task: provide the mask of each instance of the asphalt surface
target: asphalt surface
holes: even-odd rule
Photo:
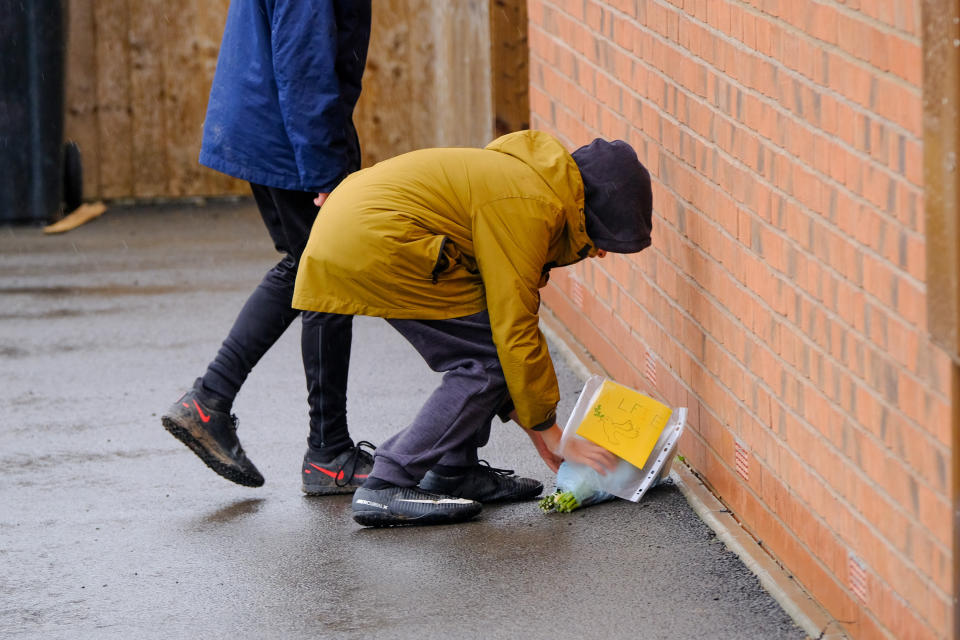
[[[241,442],[268,482],[254,490],[221,479],[161,427],[159,416],[205,370],[246,296],[277,257],[250,201],[207,204],[113,207],[101,218],[63,235],[45,237],[37,227],[0,227],[0,637],[23,638],[649,638],[772,639],[805,637],[735,555],[723,546],[672,485],[654,488],[638,505],[620,500],[569,514],[542,514],[534,502],[486,507],[479,519],[464,525],[370,530],[351,521],[349,497],[306,498],[298,488],[308,420],[296,325],[256,367],[235,404]],[[380,319],[356,318],[348,411],[354,438],[377,442],[406,425],[438,380],[403,339]],[[552,476],[518,427],[498,422],[482,457],[553,487]],[[569,413],[582,383],[559,356],[555,358],[562,391],[561,419]]]

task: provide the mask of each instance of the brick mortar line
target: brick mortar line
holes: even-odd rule
[[[909,321],[893,309],[889,307],[864,288],[863,284],[857,284],[835,269],[833,265],[819,260],[816,255],[801,247],[797,241],[788,234],[759,217],[753,210],[748,208],[754,220],[763,227],[790,245],[792,249],[803,255],[811,257],[826,271],[855,289],[861,291],[873,308],[887,311],[885,315],[888,320],[908,329],[913,334],[922,335],[923,327]],[[861,338],[866,345],[873,345],[872,340],[858,329],[844,320],[825,302],[819,301],[786,274],[773,268],[766,259],[750,250],[765,266],[775,279],[797,293],[809,303],[825,312],[830,319],[854,335]],[[841,239],[849,239],[854,246],[864,249],[863,253],[871,256],[884,264],[896,267],[892,262],[861,243],[844,232],[822,215],[810,209],[791,196],[780,191],[775,186],[772,190],[782,194],[784,198],[797,205],[816,220],[821,220],[826,228],[834,230]],[[721,234],[739,246],[749,248],[731,235],[721,226],[716,225],[712,219],[671,187],[660,180],[661,185],[679,200],[685,203],[694,211],[700,212],[708,223],[718,227]],[[926,284],[915,280],[911,275],[898,267],[892,270],[911,285],[922,291],[926,291]],[[640,128],[635,129],[667,155],[671,157],[683,166],[690,166],[683,160],[664,148]],[[745,286],[734,273],[721,263],[714,260],[741,288],[763,302],[753,291]],[[904,368],[905,373],[914,381],[920,383],[925,382],[921,377],[908,369]],[[884,360],[891,361],[882,349],[873,349]],[[806,331],[788,319],[789,326],[800,329],[800,333],[806,337]],[[770,308],[775,317],[787,318],[786,316]],[[560,108],[575,116],[571,111],[561,104]],[[944,398],[939,392],[934,391],[933,395],[938,398]],[[701,171],[693,170],[695,174],[706,177]],[[577,119],[588,129],[596,130]],[[853,376],[859,380],[868,383],[864,378]],[[687,237],[678,230],[677,234],[681,237]],[[709,184],[719,187],[714,181]],[[731,196],[735,203],[739,201]],[[849,371],[848,367],[841,367],[845,370]],[[711,254],[701,251],[705,255]]]
[[[809,120],[800,118],[792,108],[755,89],[748,87],[678,43],[649,28],[641,26],[642,31],[649,34],[676,52],[685,52],[690,59],[697,61],[712,72],[715,77],[724,78],[733,86],[744,93],[754,97],[777,113],[801,126],[813,134],[821,133],[829,139],[836,138],[824,130],[813,126]],[[856,113],[875,121],[883,123],[890,129],[891,133],[919,143],[922,139],[900,125],[857,103],[853,102],[841,95],[831,95],[839,103],[843,103]],[[799,82],[816,94],[836,94],[828,86],[816,84],[810,79],[784,66],[752,49],[747,48],[741,42],[727,38],[742,51],[755,54],[759,58],[766,58],[786,75]],[[635,60],[680,90],[684,87],[676,83],[673,79],[663,74],[658,68],[650,66],[644,58],[630,50],[624,48],[612,40],[606,39],[611,47]],[[905,175],[900,174],[875,160],[866,152],[844,143],[842,146],[856,156],[870,164],[874,164],[881,170],[893,176],[903,178],[907,184],[917,189],[923,188],[905,179]],[[541,25],[533,24],[540,32],[607,77],[611,78],[608,71],[586,58],[564,41],[543,29]],[[626,81],[615,82],[636,97],[642,97],[652,103],[648,97],[637,95]],[[704,103],[701,96],[694,94],[696,101],[710,106],[709,102]],[[573,16],[557,9],[557,12],[573,20]],[[587,29],[591,33],[600,35],[606,38],[605,34]],[[785,151],[785,147],[776,147]],[[769,138],[762,138],[773,143]]]
[[[768,151],[775,154],[779,152],[786,157],[807,168],[824,183],[835,187],[848,194],[853,201],[876,210],[881,216],[902,226],[912,234],[921,235],[917,230],[905,224],[885,211],[878,210],[873,203],[815,167],[810,165],[787,149],[735,119],[705,98],[693,93],[657,68],[652,66],[639,56],[609,41],[617,50],[635,60],[653,74],[683,94],[687,99],[703,106],[737,130],[750,134]],[[781,116],[804,129],[816,138],[834,141],[836,137],[822,129],[812,126],[808,120],[801,119],[791,110],[768,96],[746,87],[700,58],[690,55],[713,71],[716,78],[723,78],[729,85],[746,94],[751,95]],[[567,43],[540,29],[544,35],[615,84],[619,86],[631,97],[657,107],[656,111],[684,129],[692,136],[716,148],[716,143],[703,137],[688,125],[677,119],[648,96],[637,93],[629,83],[610,75],[608,71],[584,57]],[[908,180],[905,174],[900,174],[876,160],[866,152],[844,143],[841,147],[865,165],[873,167],[888,178],[900,183],[915,195],[923,197],[923,187]],[[587,93],[579,82],[557,71],[557,75],[567,80],[574,86]],[[862,115],[878,121],[889,122],[877,117],[876,113],[855,108]],[[535,54],[531,56],[550,69],[556,69],[550,62]],[[915,142],[922,141],[911,133],[896,133]],[[679,52],[687,49],[671,47]],[[755,173],[751,167],[746,166],[750,173]],[[727,155],[723,150],[718,149],[719,153]],[[657,34],[659,40],[665,40]]]
[[[782,17],[768,13],[740,0],[727,0],[736,3],[745,12],[769,22],[777,23],[785,30],[818,43],[820,49],[829,49],[853,63],[875,69],[883,75],[907,88],[919,89],[922,93],[922,87],[918,87],[892,71],[887,71],[875,66],[870,60],[862,58],[838,44],[824,40],[809,33]],[[884,34],[896,36],[911,44],[922,46],[922,38],[883,22],[864,13],[848,7],[827,4],[818,0],[809,0],[816,6],[836,9],[838,13],[872,27]],[[707,25],[682,8],[672,4],[667,3],[702,24]],[[662,6],[663,0],[653,0]],[[623,15],[629,15],[614,9],[612,10]]]
[[[776,67],[778,71],[799,82],[816,93],[827,95],[844,104],[856,112],[872,116],[876,120],[887,123],[892,130],[912,140],[918,141],[922,138],[900,124],[869,110],[869,107],[852,100],[825,85],[816,84],[814,80],[786,66],[784,62],[748,47],[743,43],[706,25],[706,30],[741,51],[750,54]],[[641,31],[650,35],[675,50],[679,49],[686,52],[690,58],[700,61],[709,69],[718,70],[713,64],[684,47],[679,43],[648,27],[629,15],[611,8],[611,12],[623,17],[633,24]],[[601,36],[612,47],[618,51],[640,60],[645,60],[630,50],[624,48],[604,33],[592,29],[586,23],[560,8],[548,2],[543,2],[555,12],[582,26],[589,33]],[[745,91],[755,95],[764,102],[774,106],[784,106],[779,102],[760,92],[736,82]],[[569,49],[570,45],[549,32],[541,24],[531,21],[531,25],[545,35]],[[917,98],[922,100],[922,88],[907,84],[921,92]],[[696,24],[704,25],[704,23],[691,19]],[[728,77],[725,72],[716,75]],[[585,61],[596,67],[590,60]],[[579,57],[579,52],[573,51]],[[787,113],[794,113],[788,109]]]
[[[909,31],[905,28],[901,28],[877,18],[848,7],[836,7],[818,0],[809,0],[814,4],[821,6],[832,7],[849,17],[863,17],[860,21],[875,27],[879,30],[890,35],[896,35],[914,44],[920,44],[921,37]],[[755,15],[759,14],[767,18],[790,25],[797,29],[800,29],[780,16],[773,15],[757,8],[743,0],[727,0],[731,4],[735,4]],[[680,7],[676,7],[682,11],[690,14]],[[612,9],[621,13],[618,9]],[[921,12],[917,11],[918,17]]]
[[[862,17],[860,21],[868,24],[889,35],[895,35],[913,44],[922,45],[922,37],[910,32],[904,28],[900,28],[847,6],[837,6],[825,3],[820,0],[809,0],[815,5],[836,8],[839,12],[851,17]],[[779,22],[783,22],[798,30],[799,28],[779,17],[765,12],[760,9],[755,9],[741,0],[730,0],[750,9],[752,13],[757,13],[770,17]],[[916,11],[917,18],[921,17],[922,11]],[[918,26],[922,27],[922,22],[918,22]]]
[[[825,41],[810,34],[782,18],[762,11],[739,0],[730,0],[736,2],[746,12],[770,22],[778,24],[784,31],[794,36],[798,36],[818,44],[818,48],[836,54],[847,62],[867,71],[872,71],[922,99],[922,86],[917,86],[890,71],[885,71],[837,45]],[[785,66],[786,62],[778,60],[755,49],[751,49],[742,42],[706,22],[700,20],[680,7],[672,4],[667,0],[651,0],[661,7],[683,15],[692,22],[743,50],[753,52],[759,57],[783,66],[787,72],[812,82],[813,78],[808,78],[797,71]],[[648,31],[652,30],[640,24],[638,19],[613,7],[608,7],[610,12],[628,20]],[[810,1],[820,6],[829,6],[815,0]],[[841,99],[848,100],[844,95],[838,94]],[[570,13],[557,9],[572,18]],[[848,12],[856,14],[854,10],[848,8]]]
[[[922,572],[916,563],[897,548],[883,532],[876,528],[845,496],[838,494],[831,484],[809,465],[805,465],[827,492],[848,508],[848,512],[879,540],[891,554],[898,558],[906,568],[912,572],[922,584],[935,592],[947,597],[931,577]],[[856,464],[847,465],[870,486],[875,487],[879,496],[910,522],[914,522],[914,518],[882,488],[877,486]],[[850,552],[855,551],[855,545],[826,522],[816,508],[791,491],[791,495],[802,504],[807,506],[816,519]],[[709,412],[720,425],[732,432],[737,432],[731,425],[727,425],[710,405],[702,401],[702,397],[697,393],[679,376],[679,372],[670,368],[671,375],[691,394],[700,400],[699,406]],[[727,392],[728,397],[733,398],[739,410],[755,419],[760,424],[766,424],[731,391],[722,382],[708,367],[701,366],[705,373]],[[803,459],[794,449],[786,445],[774,429],[770,428],[770,434],[794,460],[803,463]],[[794,416],[806,431],[817,437],[821,434],[790,407],[786,406],[782,410]],[[872,576],[913,608],[917,605],[908,601],[871,566]],[[948,552],[929,529],[921,525],[920,529],[927,533],[929,542],[945,553]],[[715,453],[717,459],[732,473],[734,472],[723,456],[700,435],[701,440]],[[842,452],[838,452],[830,441],[824,438],[818,438],[843,459],[850,460]],[[792,528],[783,523],[784,527],[804,548],[809,549],[806,543],[799,539]],[[773,468],[761,457],[757,456],[755,451],[751,450],[755,458],[768,469]],[[692,356],[684,343],[674,339],[676,345]],[[558,289],[558,293],[573,307],[572,302],[564,292]],[[649,350],[649,344],[631,328],[632,331]],[[608,344],[613,345],[598,327],[598,332]],[[663,329],[659,322],[648,314],[654,324]],[[755,497],[757,495],[748,484],[743,484]],[[771,475],[782,481],[782,475],[771,472]],[[641,373],[635,366],[629,365],[639,374]],[[766,502],[758,497],[759,501],[766,506]],[[697,362],[703,364],[699,359],[693,358]],[[588,318],[595,328],[596,324]],[[831,575],[835,575],[832,571],[828,570]],[[663,332],[672,337],[671,333]],[[608,310],[610,305],[604,305]],[[777,516],[779,522],[784,522]],[[663,296],[669,300],[669,296]],[[656,358],[662,362],[662,358]]]
[[[800,374],[793,365],[789,363],[781,356],[764,342],[757,340],[756,335],[742,324],[726,307],[719,305],[716,298],[704,290],[698,284],[693,287],[704,293],[710,302],[719,307],[732,323],[742,330],[745,337],[749,336],[758,350],[765,347],[783,364],[786,371],[794,379],[804,382],[804,386],[811,389],[831,405],[838,408],[840,414],[848,418],[854,423],[860,425],[859,421],[845,409],[827,396],[817,387],[812,382],[811,377]],[[704,362],[698,358],[681,342],[676,341],[693,360],[703,365],[704,370],[727,394],[736,401],[742,411],[756,419],[759,424],[767,424],[764,420],[745,404],[745,400],[741,399],[735,392],[722,382],[722,380],[706,367]],[[738,358],[708,332],[704,330],[704,336],[717,346],[719,351],[741,366],[746,374],[761,381],[761,385],[770,392],[771,398],[776,398],[780,396]],[[678,305],[674,303],[672,298],[661,288],[651,281],[650,288],[670,302],[673,307],[700,329],[705,329],[695,318]],[[814,430],[817,435],[822,436],[805,417],[788,405],[783,404],[784,409],[797,419],[799,423]],[[636,302],[635,298],[604,267],[598,267],[602,269],[611,283],[619,289],[621,293]],[[828,443],[832,449],[841,459],[849,461],[854,467],[859,469],[857,463],[831,443],[828,439],[817,437]],[[864,430],[865,435],[884,452],[892,451],[883,441],[878,439],[871,431]],[[943,450],[943,445],[927,432],[920,429],[916,429],[923,438],[927,439],[929,444],[939,450]],[[647,313],[652,323],[666,335],[675,338],[674,334],[669,331],[655,318],[651,314]],[[650,350],[650,343],[633,327],[628,325],[631,333],[636,337]],[[936,496],[942,494],[934,486],[920,477],[920,484],[931,490]],[[605,310],[614,315],[612,305],[601,298],[597,298]],[[588,284],[577,272],[573,272],[573,277],[583,286],[589,288]],[[892,456],[894,460],[901,462],[906,470],[917,471],[913,466]],[[864,390],[877,398],[875,392],[868,386],[861,385]],[[680,276],[692,282],[681,270],[677,269]],[[903,415],[909,425],[916,425],[916,423]],[[664,256],[665,260],[672,266],[677,266]],[[635,365],[633,369],[639,374],[643,374]],[[865,381],[852,374],[854,380]],[[880,490],[892,500],[885,490]],[[908,511],[902,515],[911,517]],[[848,368],[840,367],[844,370],[849,372]],[[871,479],[870,484],[876,484]],[[663,358],[656,358],[662,362]],[[881,404],[887,404],[881,400]],[[677,371],[671,367],[670,370]]]
[[[847,103],[849,107],[865,116],[872,116],[872,120],[888,123],[892,131],[909,139],[918,142],[922,142],[922,136],[917,136],[897,123],[889,120],[870,110],[870,107],[855,102],[824,85],[817,84],[813,78],[809,78],[798,71],[786,66],[784,62],[766,55],[755,49],[751,49],[742,42],[711,28],[708,24],[700,22],[695,19],[690,20],[702,26],[708,31],[720,34],[720,38],[742,51],[754,54],[759,58],[783,69],[785,74],[793,79],[798,81],[806,87],[818,93],[836,94],[837,102]],[[648,28],[643,28],[659,39],[688,51],[692,57],[703,62],[707,67],[720,71],[709,61],[696,55],[691,51],[682,47],[679,42],[675,42]],[[782,106],[790,116],[797,116],[794,110],[754,89],[745,86],[746,91],[755,93],[760,98],[772,103],[772,106]],[[922,88],[905,82],[907,87],[915,89],[915,98],[922,101]],[[809,120],[803,119],[798,122],[812,131],[824,131],[811,126]],[[870,158],[869,154],[855,148],[847,146],[857,155],[865,155]],[[622,51],[627,51],[612,41],[611,44]],[[732,83],[742,86],[739,81],[731,79]],[[815,91],[818,88],[823,88],[821,92]],[[833,137],[828,134],[827,137]]]

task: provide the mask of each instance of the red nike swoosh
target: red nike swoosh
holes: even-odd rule
[[[326,469],[314,463],[309,463],[311,467],[332,478],[338,480],[342,479],[344,475],[342,470],[339,471],[339,474]]]
[[[206,423],[210,421],[211,416],[204,413],[198,403],[194,400],[193,402],[199,416],[204,423]]]
[[[337,473],[321,467],[314,463],[309,463],[310,466],[324,474],[336,480],[341,480],[345,477],[342,469]],[[367,478],[369,474],[354,474],[353,478],[363,479]]]

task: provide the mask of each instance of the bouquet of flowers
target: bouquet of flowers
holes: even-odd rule
[[[556,491],[540,500],[539,507],[545,511],[566,513],[583,507],[608,501],[618,497],[636,502],[653,486],[668,474],[686,419],[686,408],[672,409],[640,393],[594,375],[586,383],[565,428],[560,447],[560,455],[570,438],[585,438],[607,449],[620,458],[618,466],[604,476],[586,465],[564,461],[558,469]]]
[[[539,503],[540,508],[547,513],[553,511],[567,513],[579,508],[612,500],[616,496],[603,490],[600,474],[590,467],[585,465],[565,461],[560,465],[557,476],[557,488],[555,492],[542,498]]]

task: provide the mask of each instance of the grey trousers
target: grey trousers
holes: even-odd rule
[[[504,377],[493,340],[487,311],[450,320],[387,320],[390,324],[410,342],[434,371],[445,372],[440,385],[430,396],[410,425],[381,444],[376,450],[374,466],[370,476],[400,486],[415,486],[432,465],[467,466],[478,463],[477,449],[485,445],[489,437],[492,419],[512,408]]]

